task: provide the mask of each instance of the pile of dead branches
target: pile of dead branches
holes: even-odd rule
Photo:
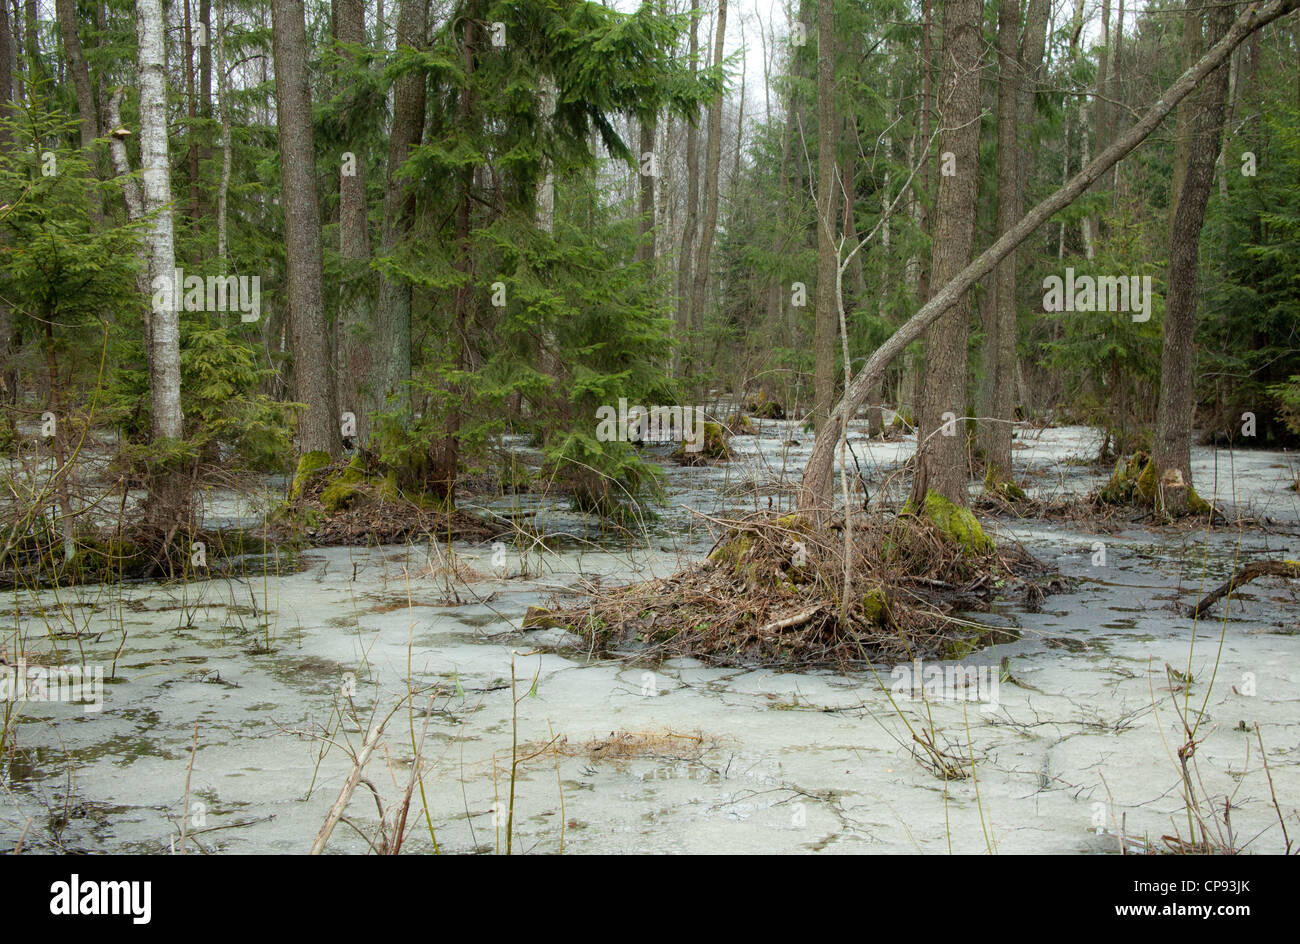
[[[583,637],[588,648],[604,653],[631,651],[649,660],[685,656],[720,665],[821,666],[849,667],[923,657],[958,658],[982,645],[1007,638],[1008,632],[959,616],[962,612],[987,609],[993,598],[1019,594],[1034,604],[1044,593],[1034,578],[1045,576],[1045,568],[1019,547],[972,554],[923,515],[888,516],[859,514],[853,519],[848,589],[845,593],[845,549],[843,521],[821,530],[800,515],[720,521],[726,530],[703,563],[675,575],[600,593],[581,606],[563,610],[531,610],[524,628],[560,626]]]
[[[272,537],[278,541],[301,542],[313,546],[367,546],[402,543],[426,535],[440,540],[483,539],[494,536],[499,531],[478,517],[455,509],[445,510],[395,490],[363,481],[354,485],[355,499],[342,505],[325,501],[327,490],[337,485],[350,469],[346,463],[335,463],[304,479],[297,494],[292,496],[273,518]]]

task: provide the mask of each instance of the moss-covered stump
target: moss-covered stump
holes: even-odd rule
[[[273,515],[273,533],[278,540],[302,540],[316,546],[400,543],[415,535],[428,534],[444,539],[491,536],[493,529],[479,518],[457,510],[448,503],[435,497],[398,489],[396,472],[379,468],[360,452],[347,462],[332,463],[325,453],[306,453],[299,461],[286,501]]]
[[[1139,451],[1126,458],[1122,457],[1118,460],[1110,479],[1097,493],[1096,499],[1100,504],[1119,505],[1132,504],[1151,508],[1159,514],[1172,518],[1188,515],[1205,515],[1212,511],[1210,504],[1201,499],[1190,482],[1185,482],[1177,469],[1169,469],[1159,474],[1149,453]]]
[[[604,652],[632,650],[649,658],[694,657],[713,664],[800,667],[823,665],[845,667],[970,651],[992,641],[988,632],[949,618],[955,611],[987,608],[996,592],[1008,592],[1035,563],[1022,559],[1019,571],[994,554],[970,557],[925,514],[892,519],[858,514],[853,522],[849,593],[844,592],[844,530],[823,529],[802,516],[757,517],[735,522],[702,563],[670,577],[608,591],[575,608],[529,611],[524,628],[560,626],[582,636],[585,646]]]
[[[315,476],[331,467],[332,460],[329,454],[323,451],[309,451],[300,457],[290,484],[289,501],[294,502],[301,498],[305,489]]]
[[[765,390],[761,390],[744,405],[745,412],[757,419],[764,420],[784,420],[786,416],[786,411],[780,402],[769,396]]]
[[[730,434],[721,424],[714,422],[705,422],[701,424],[701,436],[697,441],[683,440],[671,454],[672,458],[682,465],[691,466],[707,465],[712,462],[730,460],[734,455],[729,445]]]

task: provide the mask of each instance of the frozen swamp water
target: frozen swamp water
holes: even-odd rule
[[[485,503],[489,510],[530,513],[549,546],[494,562],[491,544],[456,544],[457,578],[427,546],[311,550],[295,560],[247,559],[244,578],[16,593],[4,605],[0,649],[46,665],[106,666],[102,711],[44,701],[0,706],[19,713],[18,750],[0,769],[0,847],[47,851],[159,852],[170,849],[188,812],[189,831],[208,852],[306,852],[352,766],[343,744],[359,745],[364,734],[338,714],[345,688],[364,718],[391,711],[408,687],[440,684],[438,695],[392,717],[367,770],[368,783],[390,809],[408,784],[413,742],[426,721],[424,796],[441,851],[503,850],[512,745],[512,662],[519,698],[513,851],[565,852],[1115,852],[1118,832],[1153,839],[1187,829],[1176,751],[1184,739],[1167,664],[1192,675],[1191,705],[1204,710],[1194,768],[1198,789],[1221,804],[1231,795],[1233,829],[1251,852],[1278,852],[1284,845],[1253,727],[1258,722],[1276,795],[1294,835],[1300,832],[1300,613],[1293,588],[1267,579],[1249,586],[1224,621],[1222,605],[1197,625],[1170,607],[1225,579],[1239,554],[1300,557],[1300,500],[1292,489],[1298,465],[1285,453],[1194,451],[1196,483],[1204,497],[1275,520],[1272,528],[1204,534],[1134,528],[1098,534],[1040,521],[992,525],[1078,581],[1034,612],[1010,602],[970,619],[1018,627],[1019,639],[975,654],[966,663],[992,671],[1005,656],[1018,684],[998,684],[995,702],[890,697],[892,665],[859,675],[710,668],[685,659],[657,665],[588,658],[563,632],[517,632],[528,606],[580,599],[580,590],[666,574],[706,553],[714,538],[693,509],[719,515],[787,506],[813,441],[793,423],[768,422],[733,444],[742,455],[728,465],[669,471],[668,501],[634,548],[559,504],[522,495]],[[1094,488],[1105,474],[1075,461],[1095,455],[1098,434],[1083,428],[1018,431],[1017,470],[1038,497],[1060,497]],[[859,429],[851,440],[874,502],[896,501],[903,484],[892,474],[914,449],[912,438],[869,445]],[[944,782],[912,757],[910,732],[931,726],[952,753],[974,759],[975,778]],[[333,832],[331,852],[366,852],[379,818],[373,792],[362,784],[348,807],[348,821]],[[208,520],[248,524],[258,515],[257,501],[217,494],[208,501]],[[406,852],[433,849],[417,790]],[[612,731],[637,736],[637,756],[619,758]],[[1097,541],[1105,544],[1105,565],[1095,567]]]

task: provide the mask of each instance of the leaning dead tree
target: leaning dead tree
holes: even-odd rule
[[[1271,0],[1267,3],[1251,3],[1232,25],[1227,34],[1179,77],[1136,123],[1065,184],[1022,217],[1020,221],[940,289],[868,359],[836,405],[825,428],[829,430],[839,428],[842,416],[855,416],[892,361],[987,274],[1056,213],[1073,203],[1102,175],[1142,143],[1170,113],[1252,33],[1300,7],[1300,0]],[[832,474],[837,436],[819,435],[804,474],[799,497],[799,512],[821,516],[832,502]]]

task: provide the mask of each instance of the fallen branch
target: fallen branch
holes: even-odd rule
[[[341,819],[353,792],[361,781],[364,769],[378,743],[385,725],[391,716],[390,714],[373,727],[367,735],[355,758],[353,767],[338,797],[329,812],[311,847],[309,855],[321,855],[334,828]]]
[[[822,611],[824,604],[818,605],[785,618],[768,624],[762,627],[760,634],[767,634],[789,628],[800,626],[810,621]]]
[[[1290,579],[1300,580],[1300,561],[1255,561],[1244,566],[1226,582],[1201,599],[1192,612],[1194,619],[1199,617],[1222,598],[1232,593],[1242,585],[1263,576],[1278,576]]]

